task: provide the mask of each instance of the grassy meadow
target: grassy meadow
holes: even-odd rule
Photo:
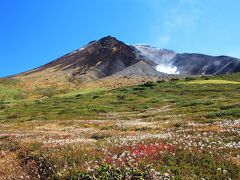
[[[20,88],[16,88],[17,80],[0,80],[0,179],[144,179],[240,179],[240,73],[219,76],[188,77],[184,79],[172,79],[168,81],[160,80],[156,82],[147,82],[140,85],[110,90],[101,89],[77,90],[58,89],[53,87],[37,90],[32,95]]]

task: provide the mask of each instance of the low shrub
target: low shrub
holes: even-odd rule
[[[145,88],[143,87],[134,87],[133,90],[145,90]]]
[[[184,80],[187,81],[191,81],[196,80],[196,77],[185,77]]]
[[[207,76],[201,76],[201,79],[207,80],[211,79]]]
[[[43,88],[37,89],[38,94],[43,97],[52,97],[54,94],[56,90],[57,89],[53,87],[49,87],[47,88]]]
[[[157,83],[163,83],[167,81],[164,80],[158,80]]]
[[[146,87],[153,87],[157,85],[154,83],[155,82],[149,81],[139,86]]]
[[[180,79],[178,78],[171,78],[170,81],[178,81]]]

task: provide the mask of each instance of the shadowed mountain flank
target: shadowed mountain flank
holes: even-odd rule
[[[64,71],[69,75],[69,79],[72,80],[84,81],[89,80],[94,80],[108,76],[120,71],[129,66],[137,62],[136,56],[134,52],[131,47],[127,45],[113,37],[108,36],[103,38],[98,41],[94,41],[90,43],[84,47],[74,51],[68,54],[45,65],[38,68],[34,71],[24,74],[26,75],[51,68],[53,68],[57,71]]]
[[[175,65],[182,74],[193,75],[210,75],[223,74],[235,72],[240,72],[240,60],[232,57],[224,56],[211,56],[200,54],[191,54],[186,53],[182,54],[177,54],[175,58],[173,60],[173,65]]]

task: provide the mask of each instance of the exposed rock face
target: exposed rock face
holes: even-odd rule
[[[133,47],[136,48],[136,54],[144,58],[153,62],[155,66],[155,69],[164,73],[170,74],[189,75],[212,75],[229,73],[234,72],[240,72],[240,60],[236,58],[225,56],[209,56],[209,55],[189,53],[179,54],[173,51],[164,49],[159,49],[155,48],[145,45],[137,45]]]
[[[177,67],[172,64],[173,62],[172,60],[175,58],[176,54],[175,52],[170,50],[153,48],[153,47],[146,45],[134,45],[136,46],[132,46],[135,48],[136,52],[138,58],[142,58],[149,61],[150,63],[151,61],[156,71],[168,74],[179,74],[179,71],[177,71]]]
[[[141,60],[132,65],[113,75],[116,76],[121,76],[138,77],[140,76],[145,77],[163,77],[167,74],[156,71],[152,65],[152,64],[145,60]]]
[[[211,56],[200,54],[179,54],[173,51],[164,49],[159,49],[146,45],[127,45],[113,37],[107,36],[97,41],[93,41],[84,47],[74,51],[47,64],[35,69],[15,76],[26,80],[27,78],[26,85],[31,79],[35,87],[45,84],[58,83],[63,84],[67,81],[79,84],[100,79],[111,76],[116,77],[122,77],[126,76],[131,77],[142,77],[147,78],[156,77],[163,78],[171,76],[186,75],[212,75],[236,72],[240,72],[240,60],[238,59],[226,56]],[[42,79],[38,80],[40,76]],[[41,83],[36,83],[41,81]]]
[[[208,75],[225,74],[225,73],[240,72],[240,60],[238,59],[226,56],[211,56],[200,54],[190,54],[184,53],[186,54],[177,54],[175,58],[173,60],[173,65],[177,67],[180,73],[180,74],[195,75],[204,75],[204,74]]]

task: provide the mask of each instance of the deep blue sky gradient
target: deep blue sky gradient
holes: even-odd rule
[[[178,52],[195,52],[213,55],[226,55],[235,56],[240,58],[240,0],[0,0],[0,77],[18,73],[40,66],[86,44],[90,41],[98,39],[107,35],[111,35],[129,44],[134,44],[143,43],[162,48],[166,48],[174,50]]]

